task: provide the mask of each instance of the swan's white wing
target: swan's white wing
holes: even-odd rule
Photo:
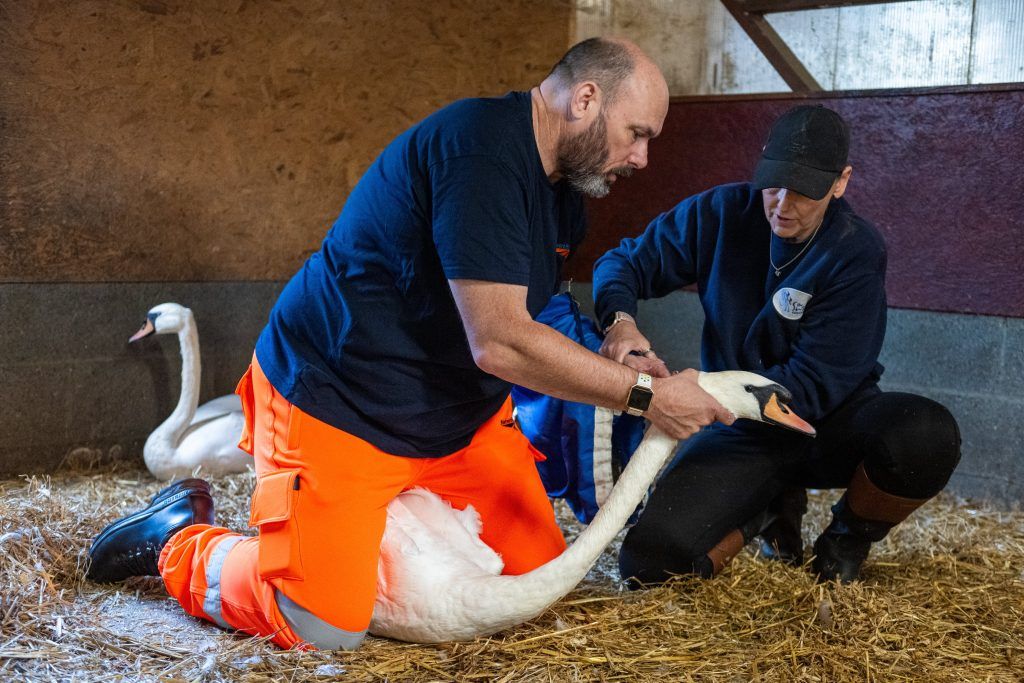
[[[480,525],[479,515],[471,507],[459,512],[435,494],[424,489],[414,489],[402,493],[388,505],[387,523],[382,541],[378,580],[378,593],[370,629],[371,633],[407,640],[425,640],[421,633],[431,633],[439,614],[445,619],[458,619],[459,609],[457,587],[469,578],[486,576],[497,577],[504,567],[501,557],[479,539]]]
[[[205,422],[233,412],[241,414],[242,410],[241,401],[239,396],[235,394],[229,394],[211,400],[199,406],[196,410],[191,422],[191,426],[197,426]]]
[[[181,464],[181,468],[189,471],[202,464],[201,475],[215,475],[245,471],[253,462],[252,457],[237,447],[244,425],[244,417],[241,412],[230,412],[215,418],[209,419],[199,424],[192,423],[183,435],[180,443],[175,451],[175,460]]]
[[[401,493],[388,507],[388,528],[404,528],[406,534],[415,539],[421,551],[438,564],[448,565],[443,571],[452,571],[452,566],[458,566],[458,571],[462,571],[464,562],[467,570],[474,574],[499,575],[503,568],[503,562],[498,554],[480,539],[482,524],[478,512],[470,506],[463,510],[456,510],[446,501],[427,489],[415,488]]]

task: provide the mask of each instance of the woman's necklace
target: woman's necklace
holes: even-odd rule
[[[784,269],[799,259],[802,255],[809,247],[812,241],[813,241],[823,222],[822,221],[809,238],[802,249],[791,259],[785,263],[779,266],[776,265],[771,255],[771,242],[769,246],[769,260],[776,277],[780,276],[783,269]]]

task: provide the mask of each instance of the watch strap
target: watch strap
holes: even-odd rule
[[[635,320],[632,315],[622,311],[615,311],[613,319],[603,330],[603,334],[607,335],[612,328],[618,323],[626,321],[635,323]]]

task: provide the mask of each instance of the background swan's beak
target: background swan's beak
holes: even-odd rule
[[[763,417],[769,422],[796,431],[812,436],[816,436],[816,429],[800,417],[785,405],[779,402],[777,394],[773,394],[764,406],[762,413]]]
[[[129,344],[150,335],[155,332],[155,327],[152,321],[153,320],[147,319],[143,326],[133,335],[129,338]]]

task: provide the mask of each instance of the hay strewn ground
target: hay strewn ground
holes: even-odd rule
[[[874,551],[864,582],[853,586],[816,585],[808,574],[744,555],[714,581],[682,580],[670,587],[639,593],[624,592],[618,582],[613,551],[608,551],[579,590],[533,623],[476,643],[423,646],[370,639],[358,653],[285,653],[256,640],[229,634],[190,618],[166,597],[158,580],[139,579],[116,589],[83,582],[82,572],[90,539],[109,519],[144,505],[159,486],[146,473],[106,468],[102,471],[0,482],[0,680],[107,681],[385,681],[687,681],[1022,681],[1024,670],[1024,514],[968,505],[945,496],[927,505]],[[244,530],[252,475],[238,475],[216,484],[220,522]],[[813,496],[804,534],[809,540],[824,521],[829,494]],[[561,516],[572,535],[576,527],[564,510]]]

